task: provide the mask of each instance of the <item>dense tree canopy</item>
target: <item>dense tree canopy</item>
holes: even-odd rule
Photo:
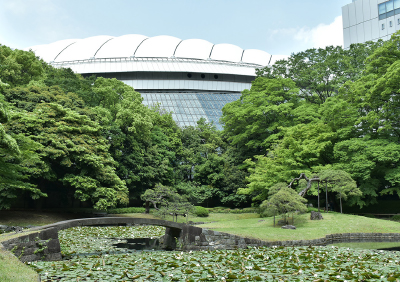
[[[399,145],[397,99],[400,77],[397,77],[399,52],[399,35],[393,35],[392,41],[352,45],[349,51],[339,48],[313,49],[290,56],[287,60],[278,61],[274,66],[258,71],[260,76],[252,85],[256,86],[260,78],[269,83],[274,80],[289,79],[295,83],[294,89],[299,89],[295,95],[299,98],[295,104],[289,99],[282,100],[289,110],[283,117],[275,118],[275,111],[269,111],[271,120],[262,127],[264,135],[275,123],[279,124],[277,131],[267,138],[263,137],[258,140],[258,144],[271,140],[262,146],[259,154],[250,155],[245,162],[249,168],[248,185],[239,189],[240,193],[253,195],[253,200],[258,202],[268,198],[268,192],[275,184],[288,181],[301,173],[311,175],[326,171],[338,170],[343,171],[356,181],[359,191],[352,190],[349,203],[362,205],[372,203],[383,193],[399,193],[398,176]],[[249,128],[252,124],[245,125],[237,121],[230,123],[234,114],[242,109],[246,103],[237,103],[224,108],[225,130],[227,134],[236,129]],[[260,109],[257,104],[247,104],[247,114],[251,116],[249,120],[258,117]],[[248,136],[244,145],[249,149],[255,137]],[[275,106],[273,102],[263,99],[269,106]],[[315,195],[315,186],[308,192]],[[265,95],[274,95],[270,89]]]
[[[271,203],[294,195],[299,187],[275,189],[281,183],[287,183],[302,173],[331,179],[329,191],[338,195],[349,203],[362,205],[374,203],[380,194],[400,194],[400,130],[399,115],[400,63],[400,36],[394,35],[390,41],[352,45],[347,51],[338,46],[305,50],[260,70],[250,89],[243,91],[240,99],[224,106],[221,120],[224,125],[223,131],[218,131],[214,125],[201,118],[195,126],[179,127],[169,113],[157,106],[146,107],[140,93],[118,80],[92,76],[84,77],[68,69],[57,69],[36,58],[34,53],[16,50],[0,45],[0,209],[15,206],[59,206],[68,207],[87,206],[103,209],[119,205],[142,205],[140,195],[159,185],[169,187],[192,204],[218,206],[242,207],[250,204],[257,205],[269,200],[269,209],[275,209]],[[307,195],[317,195],[316,185],[312,185]],[[336,179],[337,174],[350,181],[341,182]]]

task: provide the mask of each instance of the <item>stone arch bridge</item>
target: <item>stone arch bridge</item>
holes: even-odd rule
[[[123,226],[146,225],[152,225],[166,227],[164,238],[164,249],[171,250],[176,249],[176,244],[179,240],[183,244],[193,243],[195,241],[195,237],[200,235],[202,232],[202,228],[197,227],[185,224],[163,220],[143,218],[117,217],[101,217],[97,218],[86,218],[63,221],[52,224],[49,225],[31,228],[30,231],[44,231],[48,229],[53,230],[52,233],[62,230],[74,227],[85,226]]]
[[[194,245],[196,240],[198,241],[204,229],[197,227],[181,223],[155,219],[120,217],[102,217],[100,218],[86,218],[69,220],[63,221],[48,225],[35,227],[25,232],[20,233],[18,237],[2,242],[3,246],[7,249],[13,251],[13,253],[23,261],[42,260],[61,260],[61,251],[58,236],[58,231],[61,230],[81,226],[123,226],[146,225],[153,225],[167,227],[164,235],[162,247],[167,250],[184,249],[186,245]],[[37,250],[43,250],[40,252]]]

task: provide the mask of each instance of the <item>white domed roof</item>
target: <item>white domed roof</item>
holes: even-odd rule
[[[110,58],[125,57],[129,57],[133,56],[135,52],[138,47],[144,40],[148,38],[147,36],[135,34],[130,34],[128,35],[120,36],[106,42],[97,52],[95,58]]]
[[[240,62],[242,57],[243,49],[235,45],[229,44],[215,44],[213,48],[210,58],[214,60],[226,61],[235,62]]]
[[[162,35],[163,36],[157,36],[149,38],[143,41],[137,49],[135,53],[135,57],[165,57],[167,58],[172,57],[178,44],[183,40],[175,37]]]
[[[57,62],[68,61],[81,60],[90,59],[94,57],[96,53],[102,46],[104,44],[109,40],[115,38],[111,36],[95,36],[84,39],[76,41],[75,43],[70,45],[56,57],[54,61]]]
[[[175,57],[180,58],[185,58],[202,59],[204,60],[209,58],[214,44],[211,43],[205,40],[197,39],[187,39],[189,40],[185,40],[181,41],[177,48],[175,52]]]
[[[166,35],[151,37],[135,34],[131,34],[118,37],[108,36],[96,36],[83,39],[71,39],[58,41],[50,44],[34,46],[26,49],[31,49],[39,56],[47,62],[61,63],[65,62],[83,60],[111,58],[128,58],[132,57],[141,58],[174,58],[224,61],[236,63],[245,63],[261,65],[267,65],[270,61],[271,55],[264,51],[251,49],[245,51],[236,45],[228,44],[214,44],[205,40],[195,39],[182,40],[178,38]]]
[[[44,61],[49,62],[54,61],[55,58],[66,48],[70,45],[75,43],[75,42],[80,40],[78,39],[68,39],[66,40],[62,40],[51,43],[50,44],[33,46],[34,47],[26,48],[27,50],[31,49],[35,52],[36,56],[37,56],[41,57]]]
[[[243,52],[242,61],[243,62],[247,63],[264,65],[264,66],[268,65],[271,58],[271,55],[266,52],[261,50],[252,49],[248,49]]]

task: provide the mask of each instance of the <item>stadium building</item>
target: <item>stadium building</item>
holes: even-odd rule
[[[159,103],[165,110],[173,112],[173,118],[181,126],[195,125],[202,116],[209,122],[214,122],[218,129],[222,128],[219,122],[222,112],[222,107],[227,103],[239,99],[242,90],[251,88],[251,81],[255,79],[256,68],[261,68],[278,59],[263,51],[254,49],[244,50],[237,46],[229,44],[213,44],[207,41],[199,39],[182,40],[176,37],[166,36],[147,37],[142,35],[125,35],[120,37],[106,36],[97,36],[84,39],[72,39],[59,41],[49,44],[30,47],[37,55],[55,67],[71,68],[75,72],[87,76],[93,75],[109,78],[115,78],[129,85],[142,94],[145,104],[150,106]]]

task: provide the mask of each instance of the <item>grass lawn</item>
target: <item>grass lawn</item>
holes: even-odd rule
[[[363,242],[359,243],[340,243],[332,244],[333,246],[349,248],[354,249],[377,249],[396,248],[400,248],[400,242]]]
[[[57,222],[71,219],[82,218],[90,216],[91,215],[84,214],[47,212],[31,211],[18,211],[0,210],[0,225],[16,226],[20,226],[35,225],[33,226],[51,224]]]
[[[282,229],[279,227],[273,227],[273,217],[263,218],[248,218],[215,222],[199,225],[201,227],[246,237],[255,238],[268,241],[273,241],[294,240],[322,238],[328,234],[339,233],[400,233],[400,223],[392,221],[364,217],[360,216],[335,213],[323,213],[324,220],[309,220],[310,213],[295,216],[294,224],[297,228],[296,230]],[[241,215],[246,217],[246,214]],[[278,221],[278,216],[275,221]]]
[[[186,221],[199,222],[211,223],[212,222],[218,222],[233,221],[247,219],[255,218],[260,219],[258,214],[254,213],[245,213],[241,214],[227,213],[210,213],[208,217],[198,217],[190,215],[188,218],[180,216],[178,216],[178,223],[186,223]],[[114,215],[110,214],[109,216],[119,216],[139,218],[143,218],[160,219],[151,214],[132,213],[128,214],[120,214]],[[164,220],[172,221],[172,216],[167,216]]]
[[[0,248],[0,281],[5,282],[17,282],[15,281],[27,282],[38,281],[38,276],[37,272],[33,269],[24,264],[19,261],[17,257],[6,251]]]

